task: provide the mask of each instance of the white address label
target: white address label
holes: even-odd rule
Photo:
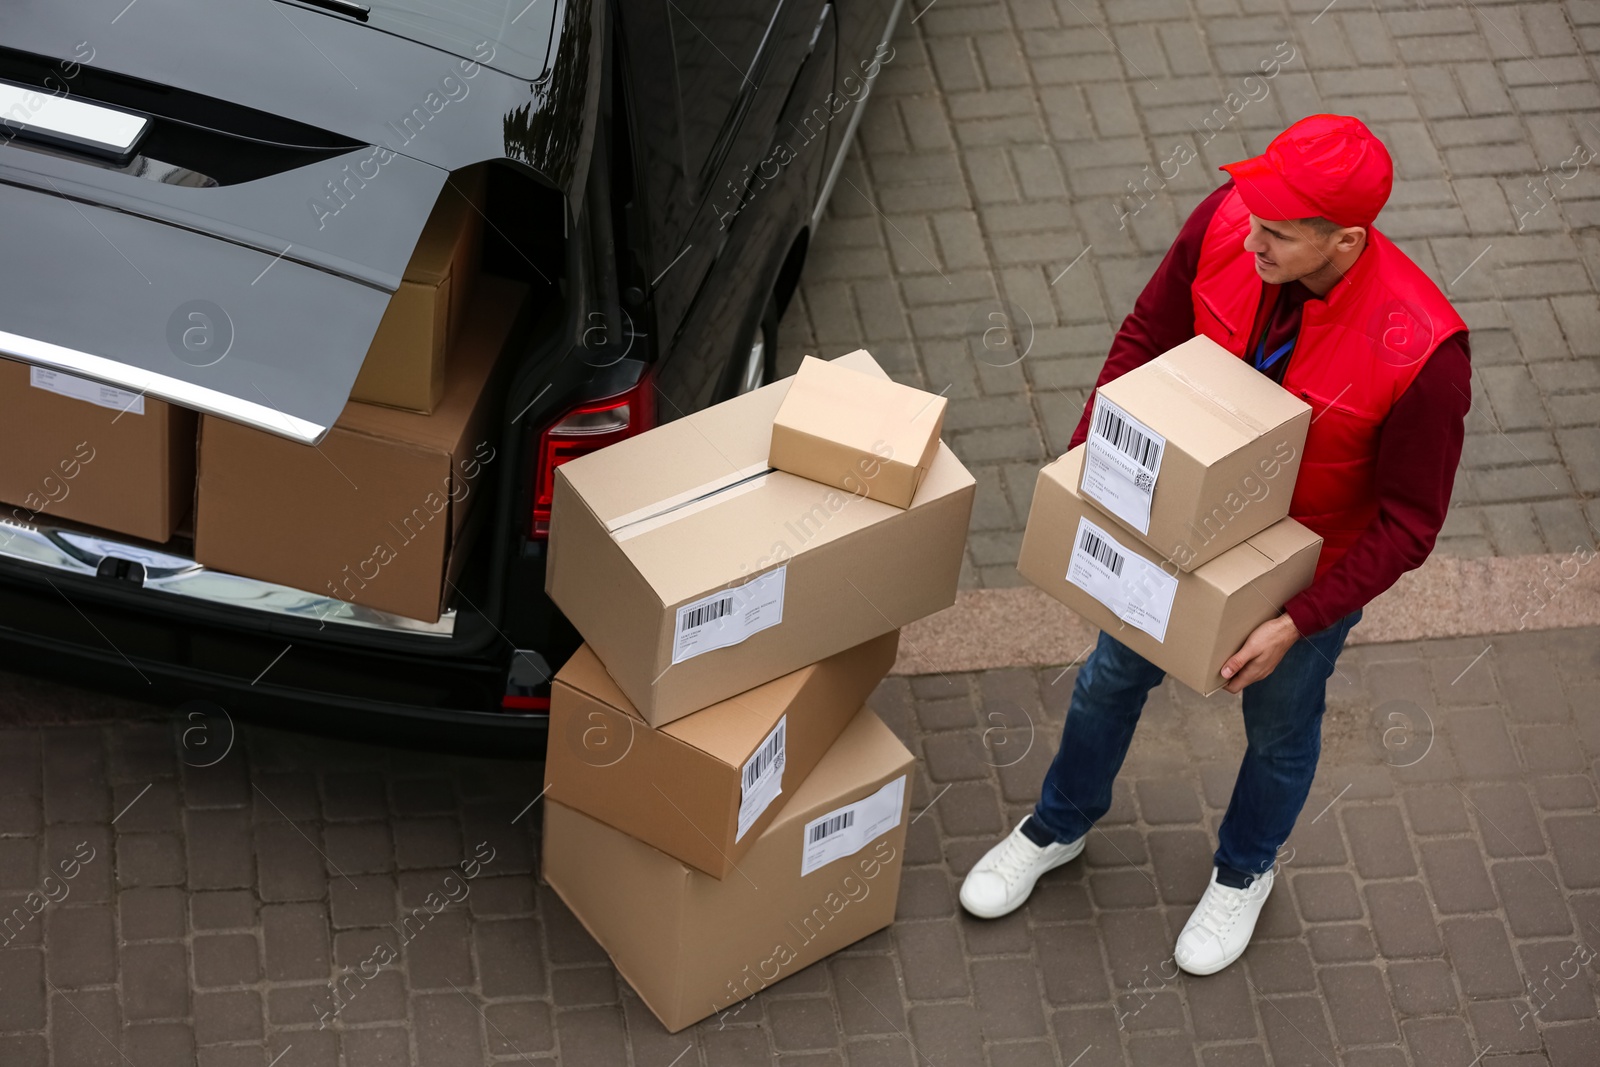
[[[1075,538],[1066,578],[1102,603],[1127,624],[1146,632],[1158,641],[1164,641],[1178,582],[1157,566],[1130,551],[1087,517],[1081,517]]]
[[[906,776],[902,775],[890,782],[868,797],[837,809],[807,823],[804,830],[801,870],[802,877],[835,860],[858,852],[870,842],[899,824],[902,811]]]
[[[741,840],[753,824],[781,793],[781,783],[786,761],[786,715],[780,718],[776,726],[744,765],[741,774],[741,800],[735,841]]]
[[[38,367],[30,367],[30,384],[34,387],[122,412],[141,415],[145,412],[144,394],[126,391],[57,371]]]
[[[676,613],[672,661],[674,665],[698,655],[740,643],[757,633],[782,622],[786,566],[781,566],[736,587],[719,591],[678,608]]]
[[[1082,487],[1082,493],[1142,533],[1148,534],[1153,495],[1166,443],[1165,438],[1131,416],[1117,405],[1097,393],[1088,436]]]

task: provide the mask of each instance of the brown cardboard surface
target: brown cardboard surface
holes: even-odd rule
[[[493,430],[486,425],[492,391],[486,387],[526,297],[524,284],[484,275],[452,355],[446,392],[432,416],[351,402],[319,446],[307,446],[214,417],[202,419],[195,555],[206,566],[350,601],[413,618],[436,622],[462,527],[481,489],[479,480],[494,457]]]
[[[768,463],[771,467],[899,507],[908,507],[938,445],[947,401],[944,397],[851,369],[840,361],[827,361],[806,355],[774,419]]]
[[[767,467],[772,421],[793,379],[785,379],[563,465],[557,469],[546,588],[647,722],[659,726],[953,604],[975,482],[951,451],[941,443],[909,507],[901,509]],[[782,621],[729,646],[672,662],[680,608],[759,579],[750,589],[773,589],[782,574]],[[883,374],[864,352],[839,358],[867,373]]]
[[[545,796],[602,821],[714,877],[724,879],[822,757],[893,664],[898,645],[898,631],[881,636],[655,729],[648,727],[586,644],[557,673],[552,687]],[[764,810],[739,834],[744,768],[774,733],[783,722],[783,761],[776,796],[751,790],[756,796],[771,796]]]
[[[1288,599],[1311,583],[1322,539],[1294,520],[1285,518],[1190,572],[1183,573],[1082,497],[1078,490],[1085,446],[1080,446],[1039,472],[1018,566],[1023,577],[1183,683],[1207,696],[1225,684],[1218,671],[1256,626],[1276,616]],[[1112,609],[1066,577],[1081,517],[1086,517],[1114,537],[1122,550],[1161,568],[1178,582],[1163,640],[1123,621]]]
[[[30,385],[30,365],[0,359],[0,500],[11,506],[4,509],[6,520],[25,523],[43,513],[156,542],[166,542],[191,509],[194,497],[196,416],[193,412],[150,397],[143,398],[143,414],[129,408],[113,408]]]
[[[1102,512],[1187,572],[1192,570],[1286,517],[1310,421],[1310,406],[1205,336],[1192,339],[1100,388],[1098,394],[1167,439],[1150,505],[1149,531],[1145,533],[1096,499],[1086,484],[1079,487]]]
[[[908,775],[914,758],[872,711],[862,708],[727,879],[718,880],[559,802],[545,802],[543,875],[668,1030],[674,1032],[751,995],[893,922],[908,824],[909,780],[905,780],[899,820],[854,851],[801,876],[805,825]]]
[[[485,174],[480,166],[450,177],[426,222],[397,290],[392,296],[352,390],[351,400],[401,408],[431,414],[443,395],[449,344],[461,327],[477,274],[481,244]]]

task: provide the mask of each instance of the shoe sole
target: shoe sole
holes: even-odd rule
[[[1064,865],[1077,858],[1083,852],[1087,838],[1079,839],[1077,850],[1069,852],[1042,870],[1034,877],[1034,882],[1015,904],[1002,910],[989,912],[978,910],[967,902],[963,894],[957,895],[963,909],[973,916],[982,919],[994,919],[1010,914],[1026,903],[1038,881],[1043,875]]]

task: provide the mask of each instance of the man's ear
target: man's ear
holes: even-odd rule
[[[1352,251],[1361,247],[1365,243],[1367,236],[1366,227],[1343,227],[1335,233],[1334,246],[1341,251]]]

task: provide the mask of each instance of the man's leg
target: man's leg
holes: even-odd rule
[[[1078,673],[1060,747],[1042,787],[1042,796],[1034,811],[975,865],[963,883],[959,899],[969,913],[989,919],[1008,913],[1024,903],[1040,875],[1080,855],[1088,829],[1110,806],[1113,781],[1121,765],[1149,690],[1161,681],[1164,673],[1103,632],[1097,646]]]
[[[1325,630],[1296,641],[1270,676],[1244,688],[1243,709],[1248,745],[1220,833],[1210,883],[1179,936],[1174,961],[1185,971],[1201,975],[1215,973],[1238,959],[1248,945],[1261,910],[1275,882],[1274,861],[1305,803],[1320,753],[1326,684],[1348,633],[1361,616],[1359,610]]]
[[[1327,679],[1332,675],[1346,637],[1361,615],[1359,610],[1326,629],[1296,642],[1271,675],[1247,687],[1243,693],[1243,709],[1248,745],[1219,835],[1219,846],[1213,858],[1222,883],[1240,888],[1272,867],[1280,847],[1288,837],[1306,801],[1320,756]]]
[[[1165,673],[1103,631],[1095,648],[1077,675],[1060,745],[1044,781],[1033,818],[1058,841],[1071,842],[1081,837],[1110,808],[1113,782],[1121,767],[1150,690],[1160,683]]]

